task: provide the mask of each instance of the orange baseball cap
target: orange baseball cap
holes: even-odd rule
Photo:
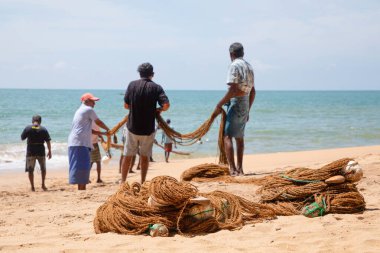
[[[82,102],[88,100],[97,101],[100,99],[94,96],[92,96],[94,95],[90,93],[86,93],[81,96],[81,100]]]

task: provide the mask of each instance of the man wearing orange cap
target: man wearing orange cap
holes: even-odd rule
[[[98,117],[94,110],[95,102],[100,99],[89,93],[84,93],[81,98],[82,103],[75,113],[72,124],[72,128],[68,140],[69,168],[69,184],[78,184],[78,190],[85,190],[86,186],[89,182],[89,178],[91,166],[90,161],[90,152],[93,147],[91,139],[92,134],[101,134],[106,135],[109,130],[109,129]],[[94,121],[100,128],[104,128],[107,132],[101,132],[92,130],[92,125]]]

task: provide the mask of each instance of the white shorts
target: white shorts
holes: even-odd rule
[[[127,136],[127,140],[124,145],[124,150],[123,155],[126,156],[134,156],[138,154],[142,156],[150,157],[152,153],[152,148],[155,136],[155,132],[154,132],[150,135],[136,135],[128,131]]]

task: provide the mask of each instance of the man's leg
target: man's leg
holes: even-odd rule
[[[33,172],[28,172],[28,176],[31,186],[31,191],[35,192],[33,191],[35,191],[34,182],[34,172],[32,171]]]
[[[133,171],[133,167],[135,163],[136,157],[136,155],[132,157],[130,166],[129,167],[129,173],[136,173]]]
[[[45,185],[46,171],[47,170],[41,170],[42,184],[42,188],[45,192],[47,189],[47,187]]]
[[[141,157],[139,154],[139,160],[138,161],[136,170],[140,170],[141,166]]]
[[[46,160],[45,156],[41,157],[38,157],[37,159],[40,166],[41,172],[42,183],[42,187],[41,187],[45,192],[47,189],[46,185],[45,187],[46,170]]]
[[[123,157],[122,168],[122,173],[121,184],[125,183],[129,170],[130,166],[133,156],[125,156]]]
[[[234,159],[234,150],[232,141],[232,137],[226,136],[224,136],[224,141],[226,154],[229,165],[230,172],[231,176],[237,175],[236,174],[237,172]]]
[[[122,164],[123,158],[125,156],[121,155],[119,161],[119,173],[121,173]]]
[[[149,165],[149,158],[148,156],[144,156],[140,155],[140,157],[141,165],[140,163],[141,169],[141,183],[142,185],[145,181]]]
[[[237,169],[238,175],[244,175],[243,168],[243,162],[244,144],[244,138],[235,138],[236,142],[237,156]]]
[[[142,137],[141,139],[140,146],[140,150],[139,148],[140,154],[140,158],[141,178],[141,184],[143,184],[145,182],[148,169],[149,165],[149,158],[151,154],[153,142],[154,140],[154,133],[150,134],[152,135]]]
[[[30,183],[31,187],[31,191],[35,192],[34,181],[34,171],[35,165],[37,158],[35,157],[26,157],[26,164],[25,171],[28,172],[28,176]]]
[[[91,172],[91,170],[94,162],[92,162],[90,163],[90,172]],[[89,179],[89,182],[88,183],[92,183],[91,180]],[[92,174],[90,173],[90,174]]]
[[[101,162],[99,161],[96,162],[97,168],[97,183],[102,183],[103,181],[101,179]]]

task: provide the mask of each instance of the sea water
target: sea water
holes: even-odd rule
[[[357,146],[380,145],[380,91],[257,91],[256,98],[251,110],[245,133],[245,154],[251,154],[322,149]],[[20,136],[25,126],[31,123],[32,115],[37,114],[42,115],[42,125],[47,128],[52,139],[52,148],[53,158],[47,162],[48,168],[68,167],[67,152],[67,138],[70,131],[72,119],[76,110],[80,105],[80,96],[85,92],[91,92],[102,100],[96,103],[95,110],[100,118],[111,128],[117,124],[128,112],[123,106],[124,90],[68,90],[10,89],[0,89],[0,170],[24,169],[25,159],[26,142],[21,141]],[[170,100],[171,106],[168,111],[162,113],[163,118],[170,118],[172,127],[177,131],[184,133],[192,132],[209,118],[219,100],[223,97],[226,91],[174,91],[170,90],[166,92]],[[199,142],[191,146],[183,147],[177,144],[177,151],[190,152],[190,156],[172,155],[171,159],[181,159],[210,156],[217,160],[218,151],[217,145],[220,117],[218,117],[208,134]],[[153,156],[155,160],[163,161],[163,150],[154,145]],[[121,152],[114,150],[113,155],[118,158]],[[155,137],[161,143],[161,131]],[[121,130],[117,135],[121,141]]]

